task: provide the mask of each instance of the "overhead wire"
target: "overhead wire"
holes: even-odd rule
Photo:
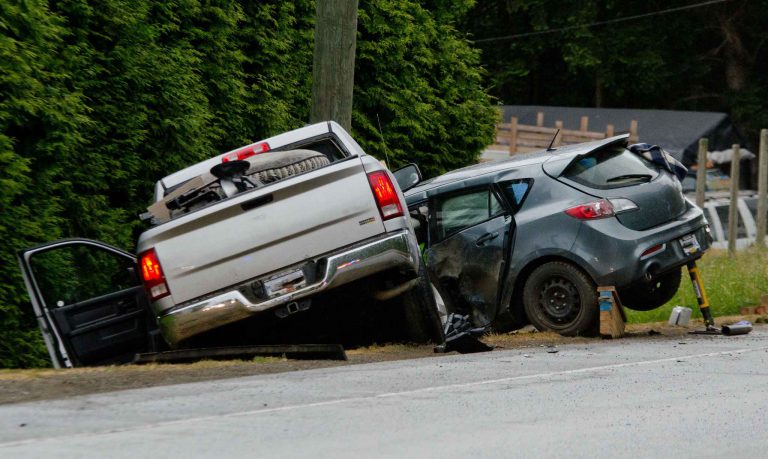
[[[667,14],[685,10],[703,7],[730,1],[731,0],[710,0],[704,2],[661,10],[657,11],[618,18],[585,24],[574,25],[553,29],[549,29],[538,31],[528,32],[504,36],[484,38],[473,40],[474,43],[509,40],[526,37],[549,34],[554,33],[583,28],[587,28],[623,22]]]

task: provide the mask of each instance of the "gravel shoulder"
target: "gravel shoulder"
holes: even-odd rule
[[[348,361],[316,360],[290,360],[279,358],[256,358],[252,360],[204,361],[188,364],[158,364],[113,366],[67,369],[0,370],[0,404],[57,399],[81,395],[147,387],[168,385],[255,375],[279,373],[328,367],[420,358],[428,358],[443,354],[434,354],[432,346],[391,344],[347,350]],[[566,338],[553,333],[542,333],[523,330],[507,334],[492,334],[483,338],[484,342],[498,349],[510,349],[532,347],[545,347],[556,348],[559,344],[596,342],[601,338]],[[642,324],[627,324],[627,339],[640,342],[644,340],[665,339],[687,336],[688,331],[703,328],[700,323],[693,322],[688,328],[670,327],[664,323]],[[718,324],[734,323],[743,317],[724,317],[717,320]],[[760,321],[753,317],[745,317],[754,323]]]

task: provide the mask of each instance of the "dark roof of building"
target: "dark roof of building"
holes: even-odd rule
[[[699,139],[705,137],[709,139],[709,150],[713,151],[729,149],[735,142],[745,147],[745,141],[726,113],[712,112],[610,108],[590,108],[572,107],[504,105],[503,110],[503,120],[508,123],[512,116],[517,116],[520,124],[536,125],[537,112],[544,112],[544,126],[553,127],[556,120],[562,121],[565,129],[579,130],[581,116],[589,116],[589,131],[605,131],[607,124],[613,124],[616,133],[628,132],[631,120],[638,121],[638,134],[640,142],[659,145],[686,165],[695,164]]]

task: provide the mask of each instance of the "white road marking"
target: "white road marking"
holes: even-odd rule
[[[424,393],[458,389],[536,379],[542,379],[607,370],[650,365],[668,362],[674,362],[768,350],[768,346],[740,349],[691,355],[591,367],[502,378],[487,380],[427,387],[413,390],[384,393],[366,396],[344,398],[326,401],[294,405],[196,417],[113,429],[104,431],[62,435],[54,437],[33,438],[23,440],[0,443],[0,448],[18,446],[49,440],[66,439],[81,437],[91,438],[125,432],[137,431],[162,427],[197,423],[210,420],[221,419],[297,410],[335,405],[352,402],[369,401],[381,398],[401,397]]]

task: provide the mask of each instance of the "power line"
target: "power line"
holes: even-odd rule
[[[504,36],[485,38],[474,40],[475,43],[508,40],[525,37],[555,33],[570,30],[593,27],[603,25],[629,21],[648,17],[661,15],[691,9],[727,2],[731,0],[711,0],[705,2],[662,10],[653,12],[624,17],[587,24],[574,25],[555,29],[550,29]]]

